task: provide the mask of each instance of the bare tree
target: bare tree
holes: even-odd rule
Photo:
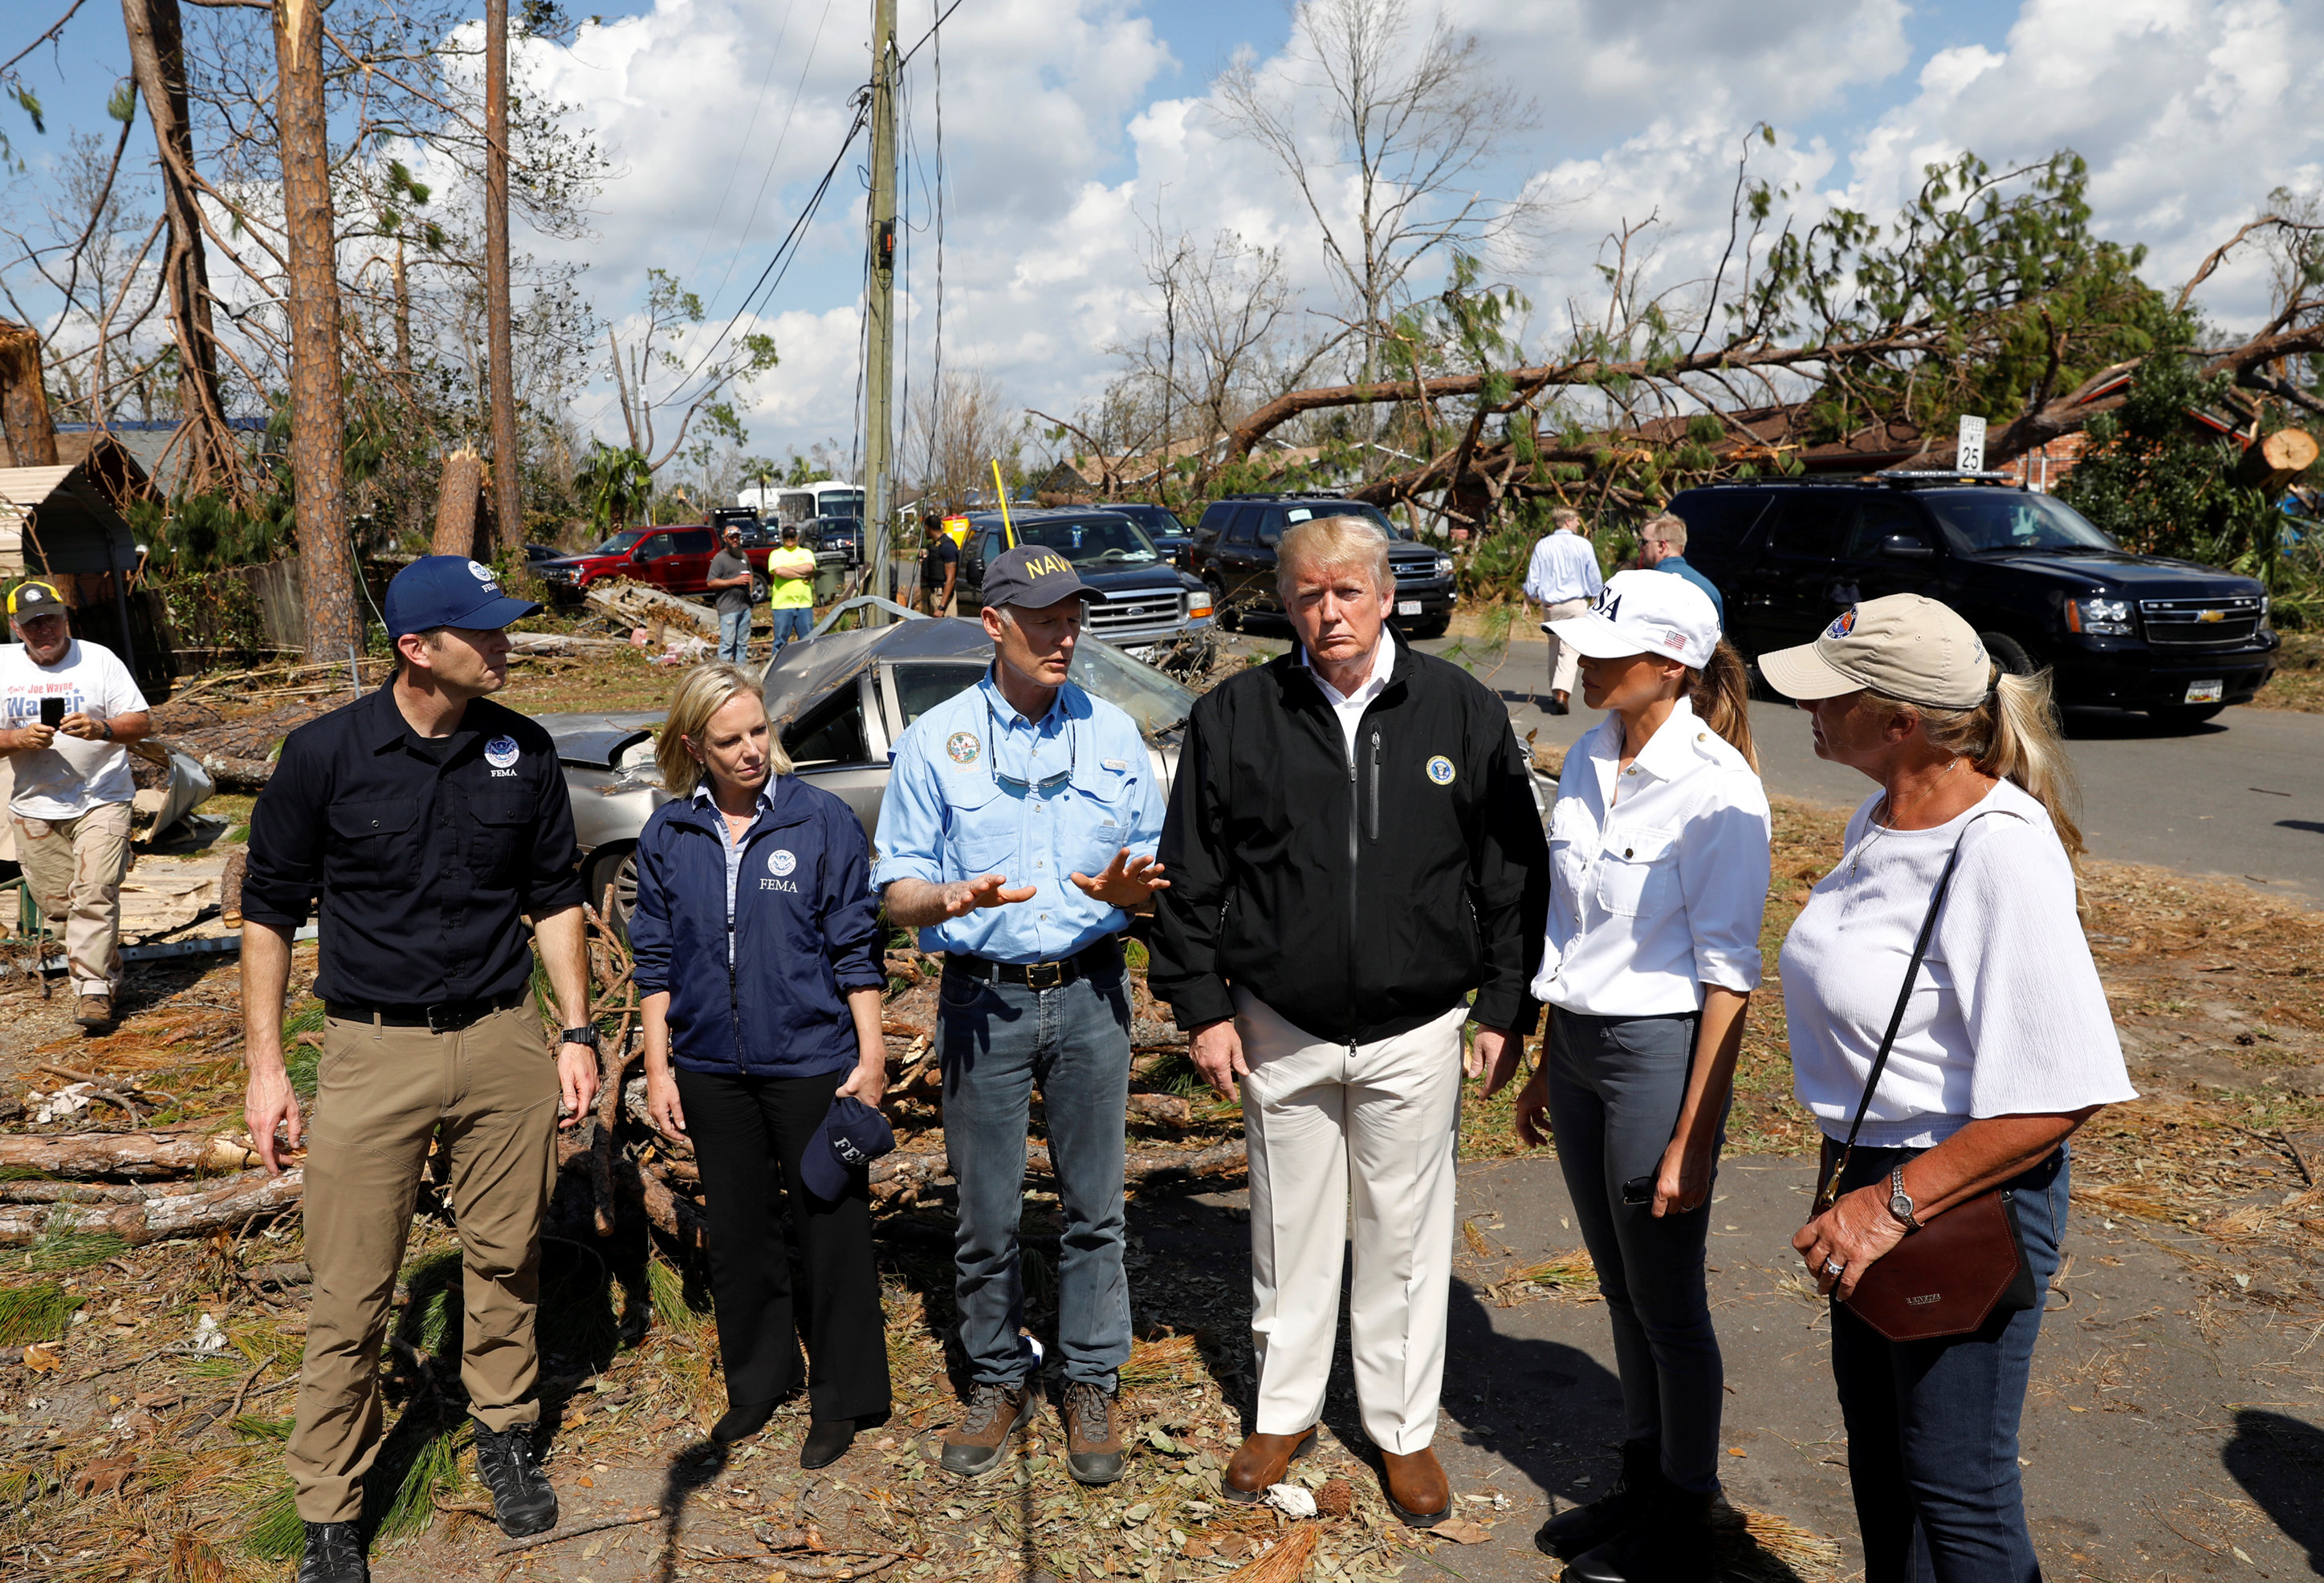
[[[993,461],[1013,464],[1020,449],[1021,420],[996,382],[981,368],[948,368],[939,381],[923,391],[908,410],[903,456],[921,491],[957,506],[973,491],[990,489]]]
[[[486,313],[490,346],[489,366],[493,494],[502,548],[515,552],[523,541],[522,501],[519,456],[510,272],[508,107],[508,0],[485,0],[484,196]],[[512,564],[521,569],[525,563],[517,556]]]
[[[1524,193],[1508,199],[1485,195],[1482,173],[1509,139],[1536,124],[1535,106],[1498,78],[1475,35],[1458,33],[1440,6],[1424,22],[1415,18],[1409,0],[1301,0],[1295,10],[1290,64],[1279,78],[1240,60],[1218,81],[1222,117],[1267,152],[1296,187],[1320,234],[1326,264],[1342,295],[1341,333],[1360,342],[1359,382],[1374,383],[1390,318],[1416,267],[1433,255],[1456,248],[1471,253],[1520,238],[1538,216],[1538,202]]]
[[[748,437],[727,391],[779,364],[773,337],[756,331],[732,337],[722,332],[700,353],[694,352],[685,338],[705,322],[702,299],[664,270],[650,269],[644,322],[625,348],[615,328],[607,328],[612,370],[631,448],[657,472],[679,452],[692,426],[701,421],[711,436],[742,444]],[[657,455],[656,411],[675,408],[680,415],[675,430]]]

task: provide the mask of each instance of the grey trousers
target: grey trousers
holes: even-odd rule
[[[1561,1168],[1609,1311],[1624,1403],[1626,1440],[1659,1442],[1664,1473],[1683,1489],[1715,1490],[1724,1368],[1708,1304],[1703,1269],[1710,1207],[1655,1219],[1651,1204],[1624,1204],[1622,1183],[1657,1173],[1683,1104],[1699,1018],[1693,1015],[1630,1018],[1591,1017],[1553,1009],[1546,1074],[1549,1109]]]

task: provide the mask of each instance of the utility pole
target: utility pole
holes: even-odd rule
[[[507,50],[508,0],[486,0],[485,175],[486,278],[493,502],[501,547],[514,551],[522,542],[521,489],[515,404],[510,263]],[[524,565],[521,552],[512,557],[512,567],[520,571]]]
[[[872,558],[869,591],[882,597],[893,597],[893,548],[889,538],[893,508],[892,407],[894,276],[897,223],[895,87],[896,61],[896,0],[873,0],[872,107],[872,186],[868,228],[871,269],[867,292],[864,529]]]

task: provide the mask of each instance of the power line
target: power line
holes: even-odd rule
[[[826,0],[795,87],[791,107],[778,135],[750,212],[738,235],[736,250],[729,256],[726,273],[711,299],[713,309],[731,280],[735,258],[750,234],[786,142],[789,125],[794,118],[831,9],[831,0]]]
[[[963,0],[954,0],[937,18],[927,32],[898,60],[899,69],[907,64],[918,50],[936,36],[942,24],[956,10]]]

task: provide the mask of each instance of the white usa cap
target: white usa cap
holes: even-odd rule
[[[1590,612],[1545,622],[1545,627],[1584,656],[1594,658],[1615,658],[1646,653],[1675,659],[1697,670],[1708,665],[1721,636],[1718,614],[1709,597],[1685,577],[1657,570],[1627,570],[1608,579]]]

